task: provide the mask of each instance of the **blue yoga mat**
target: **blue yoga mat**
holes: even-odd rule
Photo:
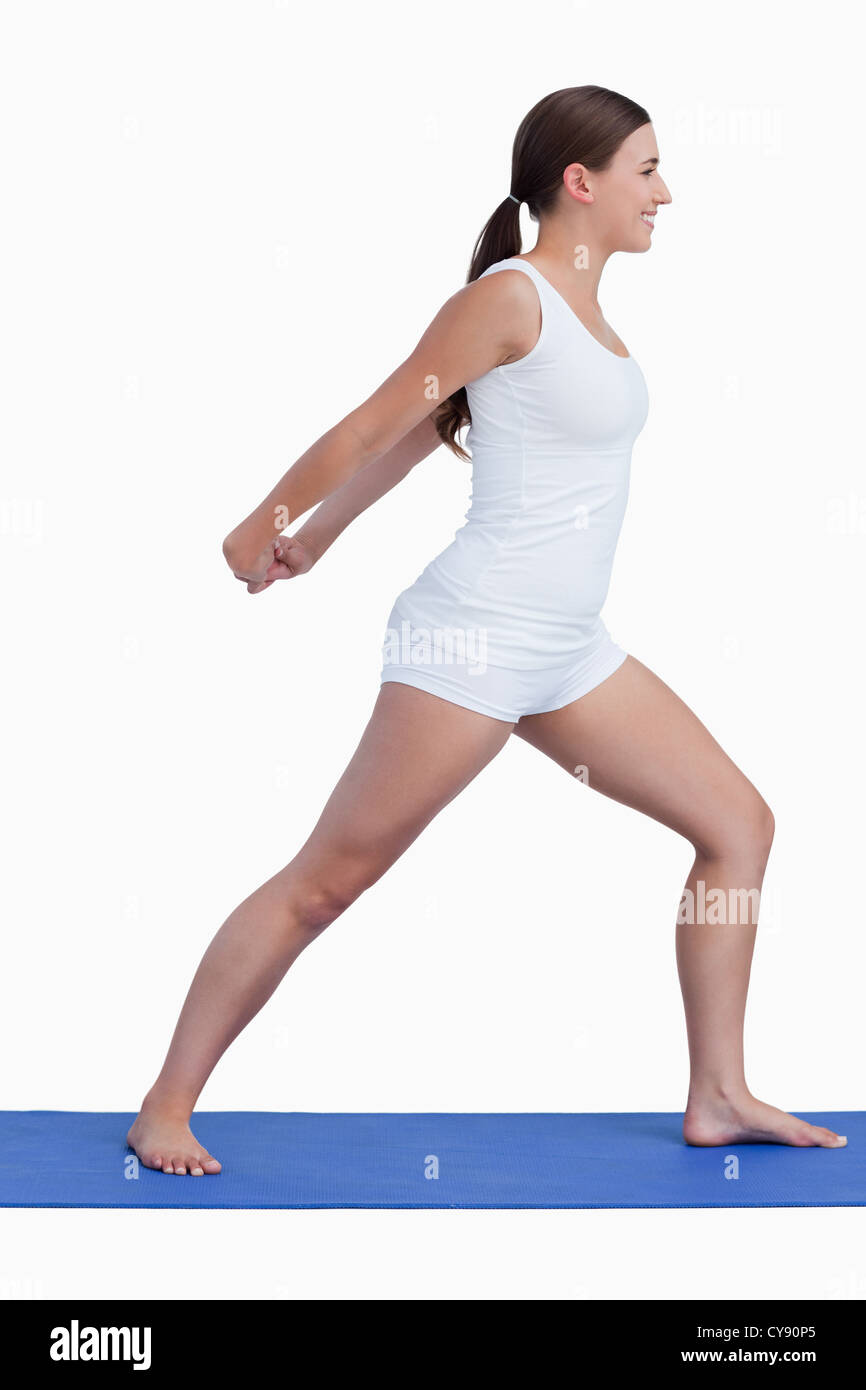
[[[124,1140],[134,1114],[54,1111],[0,1112],[0,1207],[230,1208],[235,1209],[331,1208],[629,1208],[847,1206],[866,1204],[866,1112],[795,1112],[848,1136],[848,1147],[833,1150],[745,1144],[708,1148],[689,1148],[681,1138],[682,1115],[674,1113],[417,1113],[196,1112],[195,1135],[224,1165],[219,1176],[170,1176],[141,1166]]]

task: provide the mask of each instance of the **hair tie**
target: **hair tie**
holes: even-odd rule
[[[522,200],[515,197],[513,194],[509,193],[508,197],[515,201],[519,206]]]

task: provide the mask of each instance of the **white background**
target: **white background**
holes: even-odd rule
[[[634,451],[631,496],[604,618],[614,637],[684,697],[771,804],[778,822],[748,1003],[747,1076],[756,1095],[790,1110],[862,1110],[862,595],[866,517],[861,429],[863,195],[858,50],[844,32],[854,7],[731,3],[710,12],[685,4],[397,4],[15,3],[4,7],[0,80],[3,123],[2,566],[6,604],[1,1108],[134,1111],[158,1068],[194,967],[232,907],[296,853],[358,741],[378,691],[380,645],[393,598],[451,538],[469,505],[469,467],[441,448],[350,529],[311,575],[252,597],[228,573],[220,542],[303,450],[391,373],[465,276],[476,235],[509,187],[511,143],[520,118],[543,94],[594,82],[625,93],[650,110],[672,206],[661,209],[648,254],[614,257],[601,281],[601,306],[648,379],[651,413]],[[672,927],[692,848],[679,836],[580,785],[516,738],[375,886],[311,948],[213,1074],[200,1108],[341,1111],[682,1111],[689,1074]],[[863,1211],[177,1213],[2,1211],[0,1296],[579,1298],[713,1296],[864,1297]]]

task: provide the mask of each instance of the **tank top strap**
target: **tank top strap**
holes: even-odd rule
[[[488,267],[479,278],[496,271],[508,269],[518,269],[534,282],[541,306],[543,319],[550,329],[554,324],[559,332],[567,329],[568,325],[563,316],[562,309],[566,308],[568,314],[572,314],[548,280],[529,262],[516,256],[503,259]]]
[[[549,284],[531,263],[516,256],[501,259],[488,267],[478,278],[482,278],[492,272],[509,268],[515,268],[523,271],[533,280],[538,288],[540,295],[544,295],[545,290],[550,290]]]

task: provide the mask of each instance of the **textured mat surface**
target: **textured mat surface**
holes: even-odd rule
[[[140,1166],[124,1140],[134,1114],[54,1111],[0,1111],[0,1206],[163,1208],[576,1208],[857,1206],[866,1204],[866,1112],[795,1112],[848,1136],[848,1146],[834,1150],[748,1144],[699,1149],[683,1144],[680,1113],[490,1114],[199,1112],[193,1122],[198,1139],[224,1163],[221,1175],[200,1177],[167,1175]]]

